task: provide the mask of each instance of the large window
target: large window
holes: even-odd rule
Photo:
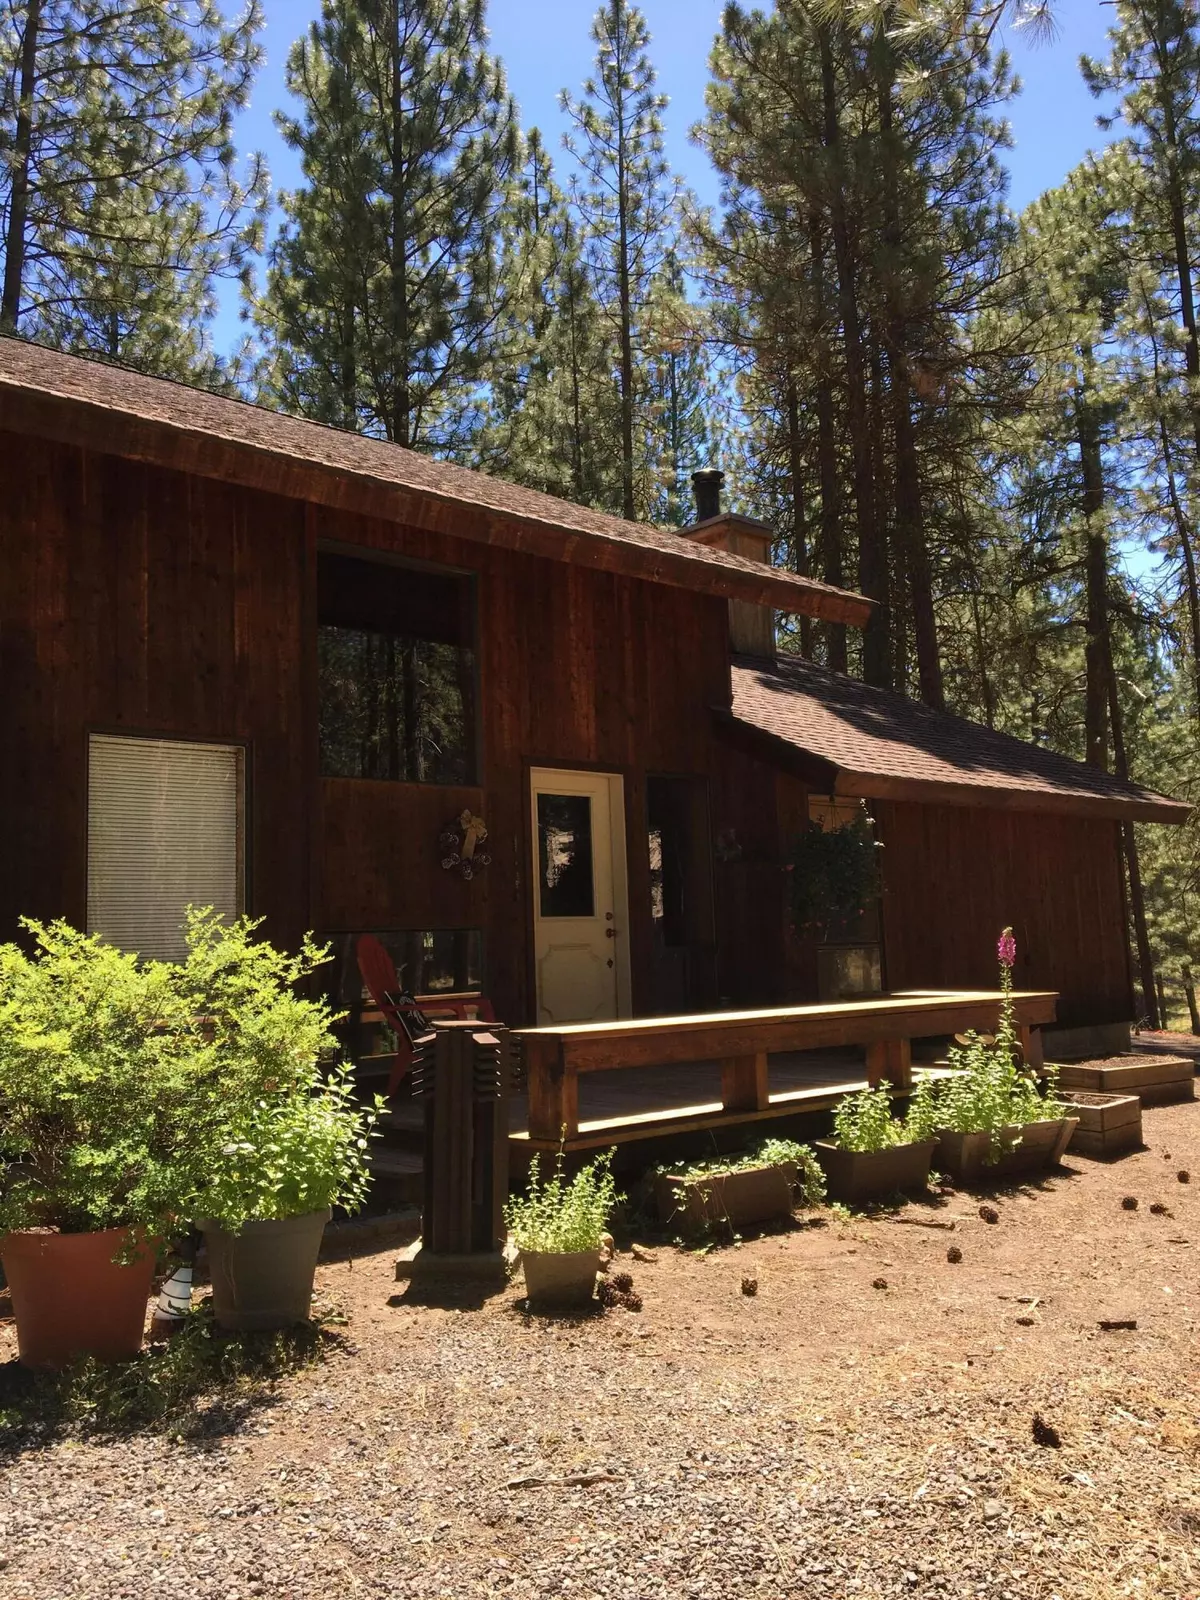
[[[852,923],[829,935],[817,947],[818,1001],[825,1002],[853,999],[880,993],[882,988],[882,948],[880,907],[876,900],[866,907]],[[848,825],[859,816],[859,800],[831,796],[826,798],[813,794],[809,796],[809,817],[827,831]]]
[[[231,919],[244,910],[244,753],[242,747],[93,734],[89,747],[87,925],[113,944],[148,958],[175,960],[184,956],[183,921],[187,906],[212,907]]]
[[[319,556],[318,597],[319,726],[322,774],[329,776],[450,784],[475,782],[474,605],[470,578],[330,553]]]

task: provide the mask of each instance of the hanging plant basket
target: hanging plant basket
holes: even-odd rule
[[[873,836],[873,821],[862,801],[854,819],[838,827],[827,829],[811,820],[795,842],[787,868],[792,878],[792,916],[795,932],[804,937],[826,939],[851,932],[861,916],[881,893],[882,885],[879,858],[880,845]]]

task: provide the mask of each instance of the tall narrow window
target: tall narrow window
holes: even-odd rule
[[[318,650],[321,771],[327,776],[450,784],[472,783],[475,779],[474,651],[473,596],[470,578],[322,552],[318,569]]]
[[[148,958],[175,960],[184,955],[183,924],[187,906],[212,907],[231,919],[244,910],[244,753],[242,747],[93,734],[89,744],[87,928],[120,947]]]

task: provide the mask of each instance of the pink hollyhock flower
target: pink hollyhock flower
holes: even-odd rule
[[[1005,928],[998,942],[997,951],[999,962],[1010,969],[1015,965],[1016,955],[1016,943],[1011,928]]]

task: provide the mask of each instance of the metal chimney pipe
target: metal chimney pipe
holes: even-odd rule
[[[698,522],[702,522],[720,515],[721,509],[721,490],[725,475],[723,471],[717,468],[703,468],[695,471],[691,474]]]

